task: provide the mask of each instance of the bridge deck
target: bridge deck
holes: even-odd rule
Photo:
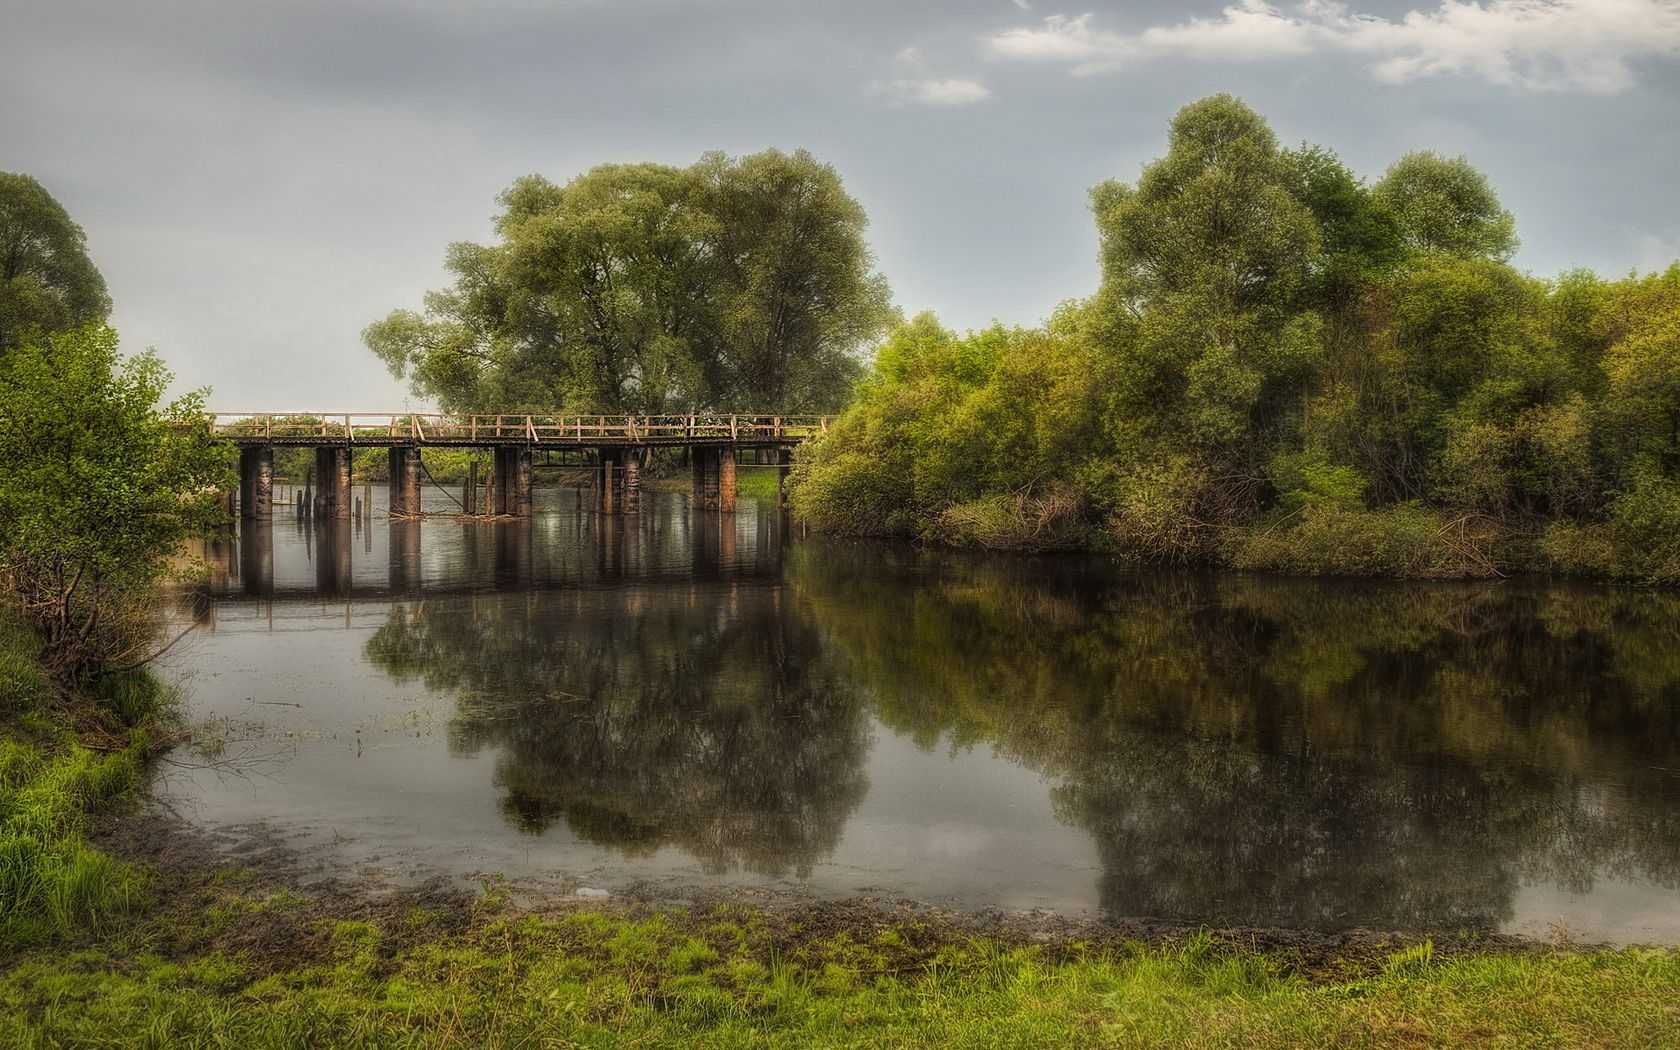
[[[825,432],[834,417],[826,415],[601,415],[577,416],[496,414],[477,415],[358,413],[320,414],[280,413],[213,413],[209,424],[213,434],[242,446],[503,446],[561,448],[624,446],[675,446],[730,445],[749,447],[791,446]]]

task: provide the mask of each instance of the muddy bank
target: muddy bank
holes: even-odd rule
[[[333,926],[345,922],[369,923],[383,931],[382,950],[393,957],[425,941],[469,932],[484,922],[520,916],[559,918],[582,912],[641,919],[656,913],[677,928],[701,936],[722,917],[750,926],[755,948],[767,957],[793,957],[840,937],[868,944],[891,932],[904,968],[917,968],[943,945],[980,935],[1007,945],[1037,945],[1053,957],[1138,945],[1169,946],[1208,937],[1216,951],[1266,954],[1287,972],[1318,980],[1344,979],[1380,968],[1397,951],[1429,939],[1438,959],[1479,953],[1536,954],[1591,946],[1472,931],[1351,929],[1327,931],[1251,926],[1207,927],[1143,917],[1074,918],[1047,911],[955,910],[912,899],[871,895],[829,900],[794,891],[643,884],[607,892],[560,876],[543,886],[514,886],[489,873],[476,888],[457,880],[375,867],[352,871],[331,865],[318,851],[299,850],[260,824],[209,831],[154,803],[141,803],[128,813],[107,817],[94,832],[95,845],[117,858],[150,869],[157,903],[146,923],[146,947],[167,958],[192,958],[210,951],[237,952],[259,967],[277,972],[328,959],[334,943]],[[238,912],[236,921],[205,924],[197,917]]]

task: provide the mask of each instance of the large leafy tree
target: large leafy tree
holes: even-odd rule
[[[409,377],[417,394],[435,398],[448,410],[478,409],[657,413],[727,408],[789,411],[838,407],[858,369],[857,355],[892,319],[889,294],[864,240],[865,216],[833,170],[807,154],[771,151],[737,159],[710,153],[688,169],[654,164],[600,166],[560,187],[536,175],[520,179],[502,195],[495,245],[453,244],[446,263],[456,279],[452,288],[427,295],[424,312],[398,311],[368,327],[364,339],[397,375]]]
[[[0,171],[0,354],[16,344],[30,331],[50,332],[105,319],[111,306],[103,279],[87,255],[83,231],[64,209],[32,176]]]
[[[1318,365],[1318,315],[1297,309],[1322,249],[1313,213],[1294,195],[1298,177],[1263,118],[1231,95],[1217,95],[1187,106],[1173,119],[1167,156],[1146,166],[1134,187],[1107,181],[1092,191],[1102,247],[1103,283],[1098,306],[1123,319],[1106,340],[1118,357],[1115,414],[1117,528],[1125,543],[1157,555],[1190,556],[1260,498],[1263,465],[1296,416],[1289,409]],[[1191,527],[1162,535],[1163,517]]]

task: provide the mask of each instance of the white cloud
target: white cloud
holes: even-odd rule
[[[1013,28],[987,37],[984,51],[993,58],[1065,64],[1077,75],[1110,71],[1153,58],[1174,57],[1234,60],[1295,57],[1316,52],[1348,52],[1367,58],[1377,79],[1397,83],[1427,76],[1454,74],[1477,76],[1491,83],[1531,90],[1576,89],[1609,95],[1632,86],[1636,62],[1680,55],[1680,0],[1442,0],[1433,10],[1413,10],[1397,20],[1352,12],[1346,3],[1308,0],[1285,9],[1259,0],[1241,0],[1213,18],[1202,18],[1125,33],[1097,28],[1092,14],[1048,17],[1041,26]]]
[[[962,78],[923,78],[919,79],[901,78],[876,86],[876,92],[900,103],[939,106],[961,106],[980,102],[992,97],[992,91],[979,81]]]
[[[901,49],[893,59],[896,76],[884,82],[878,81],[870,85],[871,93],[896,103],[937,106],[962,106],[981,102],[992,97],[992,91],[976,79],[961,77],[940,77],[926,75],[926,64],[919,49],[913,46]]]

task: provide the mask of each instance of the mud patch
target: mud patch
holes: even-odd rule
[[[1051,958],[1086,956],[1094,952],[1191,945],[1215,954],[1263,953],[1285,972],[1317,980],[1345,979],[1380,968],[1396,952],[1429,939],[1438,959],[1489,952],[1534,954],[1585,946],[1488,933],[1354,929],[1332,932],[1249,926],[1211,927],[1147,918],[1074,918],[1047,911],[954,910],[911,899],[871,896],[827,900],[792,890],[637,885],[606,894],[559,878],[547,888],[516,887],[492,878],[476,889],[441,876],[417,880],[409,873],[374,867],[353,872],[331,867],[319,854],[293,846],[262,824],[207,830],[150,802],[127,814],[108,818],[94,831],[94,844],[115,857],[151,870],[157,903],[141,934],[146,949],[169,958],[194,958],[213,951],[237,953],[259,972],[281,972],[332,960],[342,923],[362,923],[380,930],[377,951],[387,961],[424,942],[468,932],[486,921],[526,915],[554,919],[584,912],[639,919],[655,915],[705,940],[721,921],[743,931],[754,954],[769,958],[794,958],[831,951],[836,942],[875,946],[872,969],[884,974],[904,974],[923,968],[942,946],[980,935],[1007,946],[1037,946]]]

